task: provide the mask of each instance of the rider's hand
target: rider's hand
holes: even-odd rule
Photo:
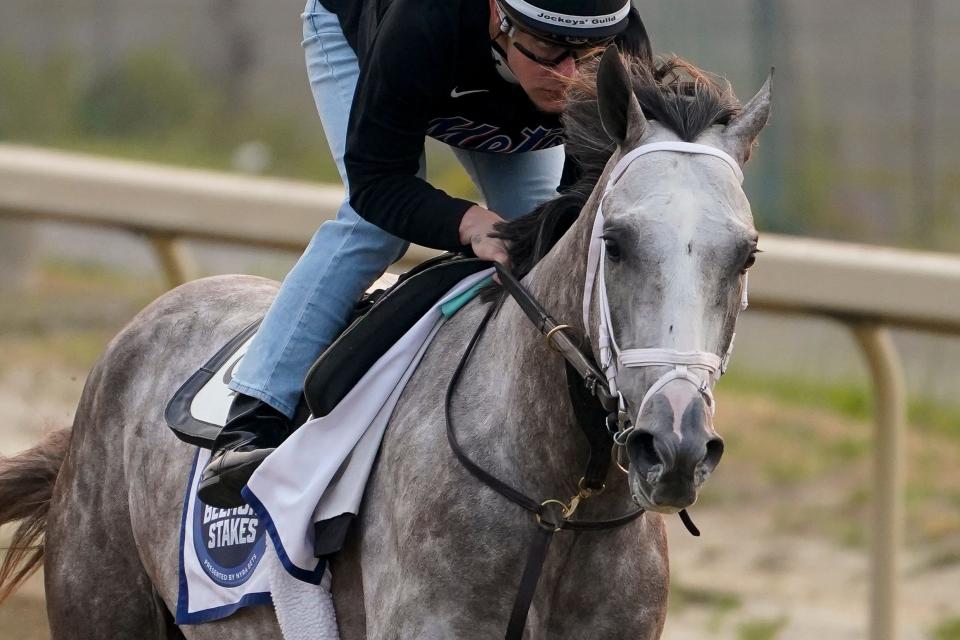
[[[481,259],[500,263],[509,267],[509,258],[506,245],[503,240],[490,236],[495,232],[494,225],[504,220],[495,213],[479,206],[474,204],[464,215],[459,226],[459,233],[461,244],[470,245],[475,255]]]

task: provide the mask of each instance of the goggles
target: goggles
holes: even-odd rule
[[[539,65],[546,67],[555,67],[571,57],[577,62],[589,56],[599,48],[604,48],[614,40],[616,35],[603,38],[583,38],[569,37],[529,30],[518,26],[501,12],[501,33],[510,38],[511,45],[525,57]]]

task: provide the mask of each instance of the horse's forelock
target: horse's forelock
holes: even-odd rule
[[[740,112],[741,106],[728,81],[711,74],[675,55],[658,59],[654,64],[640,58],[624,57],[624,63],[632,80],[634,92],[647,119],[654,120],[675,133],[681,140],[692,142],[714,124],[726,124]],[[575,156],[582,167],[592,169],[598,176],[614,149],[600,122],[597,105],[597,77],[599,62],[595,60],[584,64],[568,89],[567,100],[563,118],[568,153]]]

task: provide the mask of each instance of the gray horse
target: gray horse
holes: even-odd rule
[[[163,424],[163,408],[173,392],[213,351],[265,311],[277,288],[274,282],[232,275],[193,282],[168,293],[147,307],[113,340],[90,374],[71,429],[54,433],[29,452],[0,461],[0,522],[23,521],[0,574],[0,584],[9,594],[21,577],[44,562],[49,620],[53,638],[280,638],[275,616],[265,607],[251,607],[219,622],[176,628],[172,618],[178,591],[178,535],[183,489],[195,450],[175,438]],[[364,504],[358,532],[333,564],[335,604],[343,638],[502,638],[534,524],[529,514],[478,482],[454,458],[445,439],[444,396],[446,385],[490,301],[478,298],[444,325],[396,406]],[[604,201],[605,283],[614,332],[620,344],[723,354],[732,336],[746,270],[752,262],[757,240],[748,202],[730,165],[709,156],[660,151],[633,161]],[[667,546],[661,515],[689,506],[723,450],[702,393],[667,384],[632,419],[638,434],[627,443],[630,476],[613,467],[604,494],[584,502],[577,517],[604,518],[621,515],[639,504],[648,512],[625,527],[597,532],[557,533],[527,620],[526,638],[659,638],[664,624],[668,584]],[[513,241],[514,262],[529,289],[553,316],[586,332],[597,351],[597,303],[590,305],[586,328],[580,320],[591,231],[609,171],[625,153],[641,144],[681,139],[711,146],[745,164],[770,111],[769,83],[743,108],[727,88],[679,59],[661,61],[655,68],[612,52],[584,70],[565,116],[570,148],[580,158],[584,177],[574,190],[503,232]],[[490,321],[452,399],[452,415],[462,446],[487,470],[530,495],[566,500],[573,495],[588,452],[566,392],[564,366],[516,305],[508,299]],[[665,367],[625,370],[618,386],[634,410]],[[562,234],[557,222],[572,210],[580,213]]]

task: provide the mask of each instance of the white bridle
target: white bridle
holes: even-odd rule
[[[655,381],[645,394],[636,413],[638,418],[651,397],[673,380],[685,380],[694,386],[704,397],[712,412],[716,412],[712,389],[726,369],[733,347],[733,338],[724,357],[708,352],[653,348],[621,350],[613,333],[604,275],[605,245],[602,238],[603,228],[603,202],[627,169],[637,158],[651,153],[664,151],[713,156],[725,162],[735,174],[739,183],[743,183],[743,173],[738,163],[727,153],[707,145],[675,141],[646,144],[634,149],[621,158],[613,169],[599,204],[590,240],[583,306],[583,326],[589,329],[589,315],[594,289],[599,297],[600,313],[598,335],[601,368],[607,379],[610,393],[618,398],[620,418],[620,430],[614,438],[617,444],[625,445],[628,437],[635,427],[626,425],[626,403],[616,383],[620,367],[635,368],[654,366],[671,366],[675,367]],[[744,274],[740,310],[747,309],[747,278]],[[695,370],[701,370],[705,376],[698,375]]]

